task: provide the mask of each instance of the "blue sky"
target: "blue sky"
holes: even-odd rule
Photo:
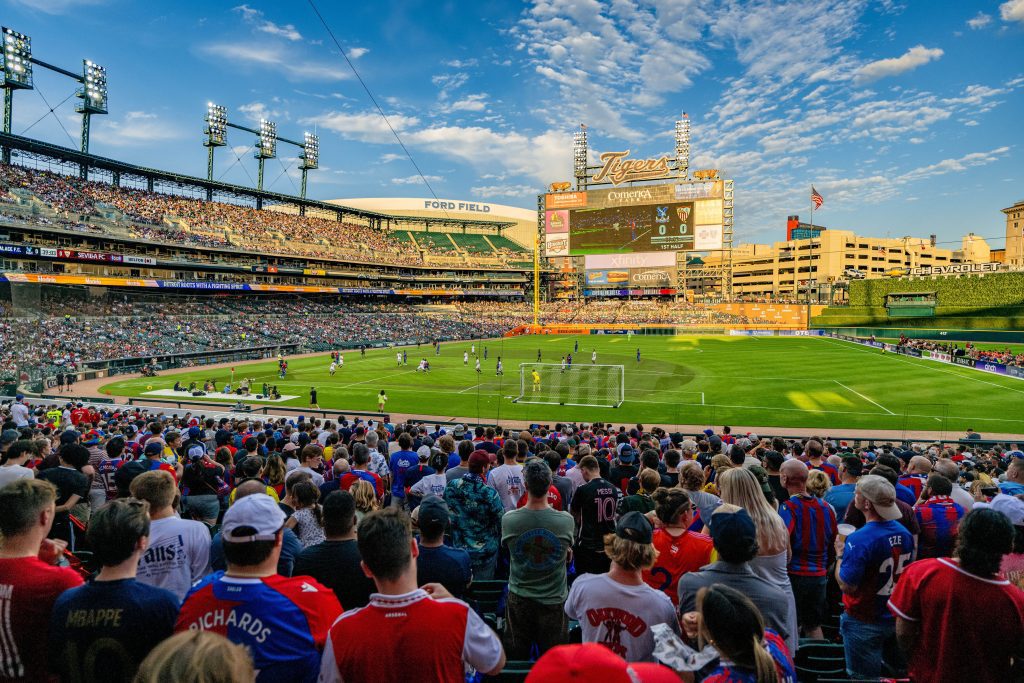
[[[1024,0],[801,0],[789,2],[714,0],[560,0],[447,2],[408,0],[367,3],[319,1],[323,14],[439,196],[535,207],[535,196],[548,182],[570,179],[572,132],[581,121],[589,125],[591,152],[630,149],[635,157],[671,153],[673,123],[686,110],[693,121],[691,168],[718,168],[736,181],[737,240],[764,242],[782,238],[787,214],[808,215],[811,182],[826,199],[814,222],[876,236],[936,235],[947,243],[972,230],[1000,248],[1005,223],[999,210],[1024,196]],[[262,116],[277,122],[280,135],[296,139],[315,127],[321,136],[321,169],[310,174],[311,197],[428,196],[428,191],[305,2],[131,2],[127,0],[3,0],[3,24],[32,36],[36,57],[76,71],[85,57],[108,67],[111,115],[93,118],[93,152],[203,176],[207,157],[200,143],[207,100],[227,106],[231,121],[252,124]],[[52,106],[72,137],[78,138],[78,117],[73,113],[72,82],[36,69],[37,92],[17,93],[13,132],[22,133]],[[256,174],[251,135],[232,131],[214,175],[250,185]],[[265,181],[277,191],[297,191],[296,160],[268,161]],[[54,116],[47,116],[27,134],[70,145]]]

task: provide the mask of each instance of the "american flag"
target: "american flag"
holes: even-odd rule
[[[814,205],[814,209],[819,209],[823,203],[823,197],[817,192],[812,185],[811,200]]]

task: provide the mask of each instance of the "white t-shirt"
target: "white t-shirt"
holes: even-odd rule
[[[650,628],[655,624],[664,623],[670,625],[677,634],[680,630],[674,606],[667,595],[644,584],[636,586],[621,584],[609,578],[607,574],[585,574],[578,577],[570,590],[564,609],[569,618],[579,622],[583,632],[583,641],[601,643],[629,662],[652,661],[655,642]]]
[[[30,412],[29,408],[24,403],[16,402],[11,405],[10,411],[13,421],[17,427],[23,427],[28,426],[28,420]]]
[[[0,466],[0,488],[8,484],[21,479],[30,479],[34,478],[34,473],[32,469],[19,465],[8,465],[4,466]]]
[[[173,591],[181,602],[192,585],[208,573],[211,539],[210,530],[202,523],[173,516],[151,522],[148,548],[140,559],[137,577],[139,582]]]
[[[525,492],[522,473],[522,466],[517,464],[511,465],[504,464],[495,468],[488,475],[487,483],[497,491],[506,512],[515,509],[519,500]]]
[[[432,494],[443,498],[448,479],[444,473],[427,475],[409,489],[411,493],[416,496],[425,497]]]
[[[959,504],[964,508],[965,514],[971,511],[975,502],[973,496],[968,492],[955,483],[952,488],[951,497],[955,503]]]
[[[322,447],[325,446],[332,433],[332,432],[326,430],[320,432],[317,437],[317,441]]]
[[[286,481],[298,472],[305,472],[310,474],[312,478],[312,483],[318,487],[320,487],[325,481],[323,476],[311,468],[303,466],[299,466],[292,471],[288,473],[285,479]]]

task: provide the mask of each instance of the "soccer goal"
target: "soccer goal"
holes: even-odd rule
[[[617,407],[624,402],[624,365],[576,364],[564,367],[559,364],[537,363],[521,363],[520,367],[520,393],[512,402],[540,404],[601,407]]]

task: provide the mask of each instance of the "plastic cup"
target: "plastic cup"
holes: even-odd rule
[[[843,523],[838,525],[837,528],[838,537],[844,541],[845,541],[846,537],[856,531],[856,527],[850,524]]]

